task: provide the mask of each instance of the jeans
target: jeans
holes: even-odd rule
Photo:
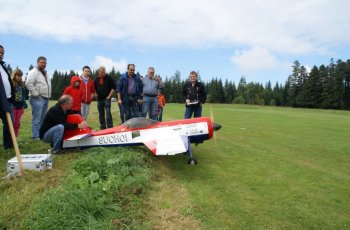
[[[99,114],[100,129],[105,129],[106,127],[106,121],[107,123],[107,127],[109,128],[113,127],[113,123],[111,111],[111,100],[105,99],[100,99],[102,100],[98,100],[97,106]]]
[[[17,109],[14,108],[13,110],[14,120],[13,124],[14,128],[15,135],[17,138],[19,134],[19,130],[21,123],[21,118],[24,113],[24,109],[23,108]]]
[[[191,118],[191,117],[193,113],[195,118],[197,117],[201,117],[202,109],[202,107],[201,106],[189,107],[191,106],[186,106],[185,115],[184,114],[184,119],[188,119]]]
[[[36,97],[30,97],[30,99],[29,99],[32,109],[32,138],[34,139],[38,139],[39,137],[39,131],[46,113],[48,108],[48,99],[40,96]]]
[[[5,111],[0,111],[0,116],[3,123],[3,145],[4,149],[13,148],[13,143],[10,131],[7,120],[6,113]],[[13,122],[13,115],[12,108],[11,106],[11,110],[10,114],[12,122]],[[12,106],[12,104],[9,105]]]
[[[149,118],[155,120],[157,120],[156,111],[156,109],[158,105],[158,97],[156,96],[152,97],[148,96],[143,96],[142,111],[142,116],[145,117],[147,116],[147,113],[149,113]]]
[[[64,133],[64,127],[62,124],[58,124],[58,125],[51,127],[44,135],[42,140],[47,143],[49,143],[53,145],[53,151],[60,151],[62,146],[62,142]]]
[[[122,125],[125,121],[125,118],[124,109],[122,104],[120,105],[118,104],[120,114],[120,118]]]
[[[90,105],[91,104],[81,103],[81,114],[84,120],[86,121],[89,113],[89,109]]]
[[[129,101],[129,103],[123,103],[123,108],[125,116],[125,121],[129,120],[130,119],[135,117],[139,117],[139,107],[137,102],[133,101]]]

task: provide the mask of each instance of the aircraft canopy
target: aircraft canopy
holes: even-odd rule
[[[123,123],[123,125],[128,127],[129,128],[142,128],[150,126],[155,124],[159,122],[151,119],[149,119],[142,117],[138,117],[136,118],[132,118]]]

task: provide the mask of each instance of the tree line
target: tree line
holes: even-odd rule
[[[277,82],[273,86],[269,80],[266,84],[251,82],[247,83],[245,76],[241,77],[237,85],[233,82],[226,79],[223,83],[222,78],[213,78],[208,82],[203,82],[206,88],[208,94],[207,99],[207,103],[246,104],[264,105],[275,106],[284,106],[306,108],[341,109],[350,110],[350,59],[345,62],[339,59],[335,63],[332,58],[328,65],[315,66],[309,71],[296,60],[292,66],[292,71],[283,85]],[[172,76],[163,78],[157,74],[163,80],[164,86],[162,90],[168,103],[183,103],[182,98],[182,90],[183,86],[188,79],[182,79],[180,71],[176,71]],[[56,70],[53,74],[51,81],[52,85],[52,99],[57,99],[61,96],[63,91],[70,83],[70,76],[79,75],[72,70],[69,72],[60,72]],[[108,74],[117,82],[122,74],[113,68]],[[92,70],[92,78],[95,79],[98,74],[97,70]],[[199,72],[198,79],[201,79]],[[29,69],[34,68],[31,65]]]

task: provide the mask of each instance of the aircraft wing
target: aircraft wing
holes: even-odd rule
[[[88,134],[84,134],[76,135],[65,140],[71,141],[72,140],[79,140],[93,135],[90,133],[86,133]]]
[[[141,142],[145,145],[156,155],[174,155],[180,153],[186,152],[187,150],[188,142],[187,137],[183,136],[183,137],[176,132],[170,128],[157,128],[159,129],[145,130],[140,132],[140,136],[136,140]]]

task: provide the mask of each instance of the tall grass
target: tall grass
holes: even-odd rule
[[[94,148],[82,158],[76,161],[71,164],[72,170],[66,180],[57,188],[43,194],[43,198],[29,210],[30,214],[24,225],[24,229],[105,229],[128,228],[142,225],[142,222],[136,222],[143,218],[136,215],[142,206],[142,194],[151,176],[151,171],[147,166],[148,159],[142,151],[135,151],[131,152],[122,148],[116,149],[110,149]]]
[[[53,170],[41,172],[26,172],[26,176],[12,181],[0,180],[0,229],[101,229],[142,228],[144,220],[143,197],[149,186],[150,179],[153,174],[150,159],[145,153],[145,148],[97,148],[84,151],[72,150],[61,155],[53,156],[54,161]],[[22,120],[22,125],[18,141],[21,153],[46,153],[49,145],[40,141],[31,141],[31,134],[30,111],[27,110]],[[6,162],[15,155],[13,151],[4,152],[1,148],[0,157],[0,175],[6,175]],[[96,104],[92,104],[88,122],[94,128],[99,127],[97,117]],[[118,116],[114,121],[118,123]],[[116,106],[113,111],[116,115]]]

